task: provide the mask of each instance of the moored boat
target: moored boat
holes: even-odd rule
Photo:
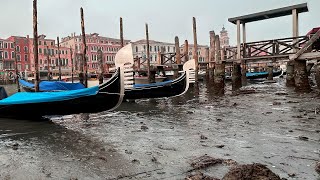
[[[6,98],[0,100],[0,117],[19,119],[38,119],[44,116],[51,115],[66,115],[82,113],[96,113],[109,110],[113,110],[119,106],[123,100],[124,92],[124,76],[123,67],[119,67],[117,71],[110,80],[100,85],[89,88],[74,90],[55,92],[20,92]]]
[[[121,49],[117,54],[115,58],[115,62],[116,66],[122,65],[124,61],[129,62],[125,66],[133,73],[128,73],[125,78],[131,82],[133,86],[125,86],[125,99],[140,99],[157,98],[168,97],[179,96],[187,92],[190,83],[194,83],[195,79],[195,60],[190,60],[186,62],[183,66],[183,70],[180,76],[176,79],[162,82],[147,84],[134,84],[133,69],[134,60],[132,50],[131,43]]]

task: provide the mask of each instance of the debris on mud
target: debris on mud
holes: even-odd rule
[[[207,140],[208,138],[206,136],[202,135],[200,135],[200,139],[203,140]]]
[[[281,105],[281,102],[273,102],[273,104],[274,106],[279,105]]]
[[[19,145],[20,144],[16,143],[12,145],[12,149],[14,150],[18,150]]]
[[[260,164],[250,164],[248,165],[240,165],[233,168],[221,179],[224,180],[281,180],[279,176],[275,174],[269,169],[264,165]]]
[[[276,93],[275,94],[275,95],[284,96],[288,95],[288,93],[284,92],[278,92]]]
[[[307,137],[303,136],[299,136],[298,139],[304,141],[308,141],[310,139]]]
[[[185,178],[185,180],[219,180],[219,179],[208,176],[200,172],[196,172],[194,175],[190,175]]]
[[[240,90],[232,92],[232,95],[235,96],[239,95],[252,94],[257,93],[256,90],[252,89],[244,89]]]
[[[222,164],[223,162],[223,160],[222,159],[218,159],[211,157],[207,155],[206,155],[199,157],[193,160],[192,159],[191,166],[196,169],[201,169],[216,165],[217,164]]]
[[[141,130],[146,131],[149,129],[147,126],[143,125],[141,126]]]
[[[315,167],[315,171],[320,174],[320,161],[318,162],[317,162]]]

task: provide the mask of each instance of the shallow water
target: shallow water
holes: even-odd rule
[[[113,112],[105,112],[98,114],[67,116],[43,122],[23,121],[0,119],[0,179],[69,179],[73,178],[84,179],[183,179],[188,175],[187,171],[193,168],[189,165],[193,158],[206,154],[217,158],[232,159],[241,164],[256,163],[266,164],[273,171],[282,177],[290,179],[289,174],[296,174],[295,179],[316,179],[320,176],[314,171],[315,161],[320,159],[320,98],[316,92],[309,94],[297,94],[291,89],[285,88],[283,79],[278,79],[276,84],[252,83],[244,89],[254,89],[257,93],[249,94],[231,95],[229,83],[227,87],[226,96],[214,96],[212,90],[204,83],[199,83],[199,90],[193,88],[185,95],[181,97],[152,100],[140,100],[135,102],[123,103],[119,109]],[[207,174],[220,178],[227,172],[229,167],[223,166],[217,166],[201,171]],[[308,141],[300,140],[302,136],[307,137]],[[282,95],[275,95],[279,92],[285,93]],[[208,139],[200,139],[201,135]]]

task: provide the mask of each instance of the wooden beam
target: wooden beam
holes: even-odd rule
[[[310,52],[308,53],[304,53],[294,60],[313,60],[320,59],[320,52]],[[295,55],[296,54],[293,54],[289,56],[289,59],[293,59]]]
[[[73,51],[71,46],[70,47],[71,62],[71,70],[72,68],[71,73],[72,71],[71,78],[73,84],[74,82],[74,64]]]
[[[295,60],[296,59],[304,53],[313,43],[319,39],[320,35],[320,30],[318,30],[306,44],[293,56],[289,59],[291,60]]]

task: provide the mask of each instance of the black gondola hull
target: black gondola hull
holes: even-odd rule
[[[96,113],[109,110],[117,107],[122,100],[121,87],[120,72],[119,72],[107,82],[100,86],[99,87],[99,91],[96,95],[90,96],[81,97],[69,100],[58,101],[52,102],[36,103],[32,103],[12,105],[0,105],[0,117],[3,118],[26,119],[35,119],[40,118],[44,116],[57,115],[66,115],[84,113]]]
[[[186,73],[183,73],[179,78],[168,84],[167,85],[159,86],[146,87],[129,89],[130,90],[125,90],[125,95],[124,99],[140,99],[157,98],[168,97],[177,96],[183,93],[186,89],[188,84],[187,80]]]

